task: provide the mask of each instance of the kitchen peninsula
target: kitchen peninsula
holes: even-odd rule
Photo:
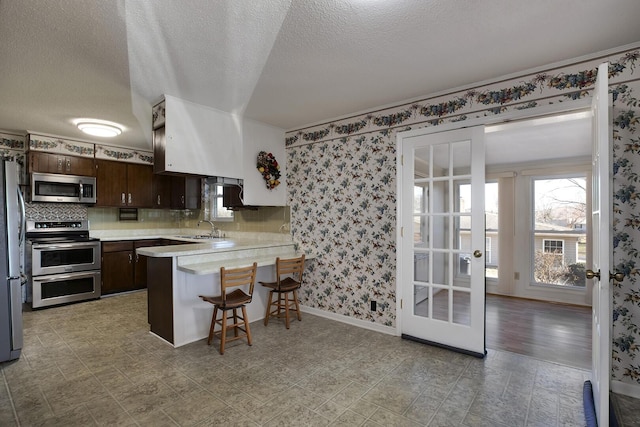
[[[288,258],[298,256],[290,236],[274,235],[265,236],[237,237],[195,241],[183,238],[185,244],[141,248],[137,249],[137,254],[147,256],[148,318],[151,332],[177,347],[208,337],[213,309],[210,304],[201,300],[198,295],[220,295],[219,269],[223,266],[229,268],[248,266],[255,262],[259,263],[252,303],[247,305],[247,314],[250,322],[262,319],[266,310],[267,290],[258,284],[259,281],[275,281],[274,265],[276,257]]]

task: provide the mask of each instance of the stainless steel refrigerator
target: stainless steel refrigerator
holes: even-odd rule
[[[22,314],[22,300],[20,266],[20,246],[24,240],[24,203],[18,185],[18,171],[16,162],[0,161],[0,206],[0,345],[0,362],[20,358],[23,343]]]

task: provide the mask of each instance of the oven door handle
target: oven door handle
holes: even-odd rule
[[[93,270],[95,271],[81,272],[69,274],[62,274],[64,275],[59,274],[46,276],[33,277],[34,282],[44,283],[55,282],[68,279],[75,279],[96,276],[101,272]]]
[[[86,247],[99,247],[99,242],[75,242],[73,243],[53,244],[40,243],[32,244],[32,248],[38,250],[51,250],[64,249]]]

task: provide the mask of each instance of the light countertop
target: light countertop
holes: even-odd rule
[[[293,242],[289,242],[262,240],[256,240],[232,238],[216,239],[204,241],[200,240],[193,241],[185,240],[185,244],[165,246],[138,248],[136,252],[142,255],[152,257],[176,257],[197,255],[232,252],[241,252],[260,249],[275,250],[279,248],[293,248]]]
[[[165,230],[120,230],[92,231],[91,236],[106,242],[123,240],[162,239],[180,240],[185,244],[178,244],[138,248],[137,253],[141,255],[156,258],[176,258],[175,263],[178,270],[187,273],[199,275],[215,273],[219,273],[220,267],[233,268],[248,266],[257,261],[259,267],[275,265],[276,257],[291,258],[298,256],[302,253],[297,251],[290,235],[277,233],[226,232],[226,237],[210,239],[196,239],[192,236],[201,235],[203,230],[175,229]],[[307,254],[308,260],[315,257]]]

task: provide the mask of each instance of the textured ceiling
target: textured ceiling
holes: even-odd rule
[[[0,129],[21,131],[29,130],[145,149],[151,149],[150,105],[165,93],[288,129],[371,108],[389,104],[640,41],[640,2],[636,0],[482,0],[318,0],[314,1],[152,0],[0,0]],[[90,117],[122,123],[127,129],[120,137],[106,141],[82,135],[70,121],[79,117]]]

